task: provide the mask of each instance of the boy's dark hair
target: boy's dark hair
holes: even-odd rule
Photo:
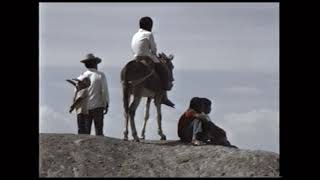
[[[207,107],[212,105],[212,102],[207,98],[201,98],[201,100],[204,106]]]
[[[143,17],[142,17],[139,22],[140,28],[148,31],[151,31],[153,24],[153,22],[151,18],[147,16]]]
[[[197,112],[200,113],[201,111],[202,104],[201,102],[201,98],[197,97],[193,97],[190,102],[189,108],[193,109]]]
[[[211,106],[212,102],[207,98],[201,98],[202,108],[202,112],[206,113],[207,114],[211,112]]]

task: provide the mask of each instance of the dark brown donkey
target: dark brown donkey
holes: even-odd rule
[[[145,130],[147,121],[149,117],[149,112],[151,100],[154,99],[154,103],[156,107],[157,113],[158,133],[161,137],[161,140],[166,140],[166,137],[163,133],[161,123],[162,118],[161,113],[161,101],[166,92],[162,87],[162,83],[159,77],[160,75],[153,70],[152,71],[146,66],[139,62],[135,61],[129,61],[126,65],[121,71],[121,79],[123,91],[123,100],[125,121],[124,140],[128,140],[128,122],[130,119],[130,124],[134,141],[139,142],[139,138],[137,134],[134,117],[137,107],[138,107],[142,97],[147,97],[146,104],[144,123],[141,135],[143,140],[145,137]],[[174,67],[172,63],[173,55],[166,56],[164,53],[160,53],[158,58],[159,58],[168,70],[168,76],[171,88],[172,88],[174,79],[173,76],[173,69]],[[130,99],[133,95],[133,100],[130,105]]]

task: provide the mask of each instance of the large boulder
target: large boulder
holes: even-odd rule
[[[203,177],[226,176],[279,176],[279,155],[273,152],[236,149],[220,146],[207,145],[201,146],[193,146],[182,143],[178,141],[155,141],[147,140],[140,142],[125,141],[115,138],[87,135],[61,134],[40,134],[39,141],[40,145],[39,154],[39,172],[40,177]]]

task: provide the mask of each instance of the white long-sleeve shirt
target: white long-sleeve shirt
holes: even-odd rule
[[[153,34],[151,32],[141,29],[139,29],[137,33],[135,33],[132,39],[131,46],[132,50],[134,54],[134,57],[139,56],[147,56],[151,58],[154,62],[159,62],[158,58],[156,57],[157,49]]]
[[[99,71],[95,69],[90,68],[77,78],[82,81],[85,77],[89,77],[91,83],[89,87],[88,88],[88,97],[89,95],[88,102],[88,110],[90,110],[101,107],[106,107],[107,103],[109,106],[109,94],[107,82],[106,78],[104,73]]]

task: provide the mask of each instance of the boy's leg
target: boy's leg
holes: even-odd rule
[[[175,106],[175,105],[169,98],[168,100],[167,91],[164,91],[164,96],[163,94],[162,102],[161,103],[170,107],[174,108]]]
[[[203,132],[198,132],[196,135],[196,139],[201,141],[207,143],[208,138],[207,137],[205,133]]]
[[[89,135],[91,134],[91,129],[93,118],[93,114],[92,110],[89,110],[89,112],[87,116],[85,117],[87,117],[86,120],[87,118],[86,125],[86,134],[90,134]]]
[[[195,119],[194,119],[192,123],[193,125],[193,129],[192,144],[195,145],[199,145],[203,144],[200,140],[202,139],[197,139],[201,137],[198,135],[201,135],[202,131],[202,124],[201,120]]]
[[[89,124],[89,114],[83,114],[84,122],[84,134],[90,134],[91,130],[90,132],[89,127],[90,127],[91,127],[91,123],[90,126],[88,124]]]
[[[94,113],[93,117],[95,126],[96,135],[99,136],[103,136],[103,122],[104,116],[103,112],[104,108],[96,108],[95,110],[94,108]]]
[[[202,124],[201,121],[197,119],[194,119],[193,122],[193,139],[196,139],[196,135],[200,132],[202,132],[202,126],[201,128]]]
[[[227,142],[226,138],[222,137],[218,137],[214,139],[214,143],[215,145],[219,145],[228,146],[228,140]]]
[[[81,114],[77,114],[77,122],[78,130],[78,134],[82,134],[82,129],[83,131],[81,124],[82,126],[81,122],[82,118],[81,120]]]
[[[86,118],[84,114],[80,113],[81,114],[77,114],[78,130],[78,134],[86,134]]]
[[[221,138],[221,133],[220,128],[213,123],[214,122],[208,121],[208,123],[206,123],[206,127],[205,129],[207,133],[209,140],[210,138],[210,143],[216,145],[221,145],[221,144],[223,140]]]
[[[230,147],[237,148],[236,146],[232,145],[231,144],[228,140],[227,137],[226,132],[221,128],[212,123],[209,127],[210,127],[210,135],[211,143],[217,145],[227,146]]]
[[[170,107],[174,107],[176,105],[168,98],[167,93],[168,90],[171,90],[172,86],[172,85],[169,80],[169,75],[166,68],[164,67],[165,65],[159,62],[160,63],[154,63],[155,65],[155,70],[158,74],[160,78],[163,90],[164,90],[164,95],[162,99],[162,104],[164,104]]]
[[[158,74],[161,80],[162,88],[165,90],[170,90],[168,82],[169,80],[167,69],[164,67],[165,65],[159,62],[160,63],[155,63],[155,70]]]
[[[182,134],[181,141],[188,143],[190,143],[192,141],[193,127],[192,123],[191,122],[188,126],[182,129]]]
[[[198,139],[204,142],[208,143],[208,140],[210,140],[209,129],[209,121],[203,121],[205,120],[201,121],[202,128],[202,132],[199,132],[197,135],[197,139]]]

